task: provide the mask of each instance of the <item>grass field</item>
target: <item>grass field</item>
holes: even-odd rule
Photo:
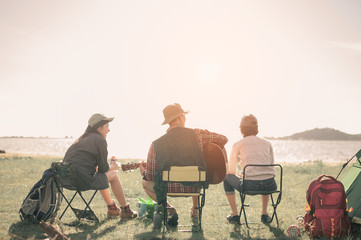
[[[296,216],[305,214],[305,194],[309,183],[321,174],[336,176],[340,169],[342,164],[326,164],[319,161],[313,163],[291,164],[283,164],[284,171],[282,200],[277,211],[280,223],[279,229],[273,221],[269,227],[260,223],[260,196],[247,197],[247,203],[251,206],[246,209],[250,230],[245,225],[235,226],[227,223],[226,217],[230,212],[222,184],[212,185],[206,192],[206,203],[204,208],[202,221],[203,231],[198,233],[170,231],[165,233],[153,229],[152,221],[145,218],[139,218],[125,222],[118,219],[107,219],[106,214],[106,207],[99,193],[95,198],[92,204],[93,209],[101,221],[97,224],[84,220],[76,227],[71,227],[63,223],[70,223],[75,220],[71,211],[67,212],[61,222],[56,222],[63,233],[72,239],[86,239],[88,234],[93,239],[289,239],[286,231],[289,226],[297,223]],[[41,178],[43,171],[50,167],[51,162],[60,160],[60,158],[44,156],[29,156],[2,154],[0,158],[0,239],[44,239],[48,236],[40,229],[38,224],[27,223],[20,220],[18,213],[20,205],[33,185]],[[134,211],[139,197],[147,198],[141,186],[141,177],[138,169],[133,172],[119,172],[119,176],[126,194],[127,199]],[[191,224],[190,215],[191,199],[179,198],[171,198],[170,202],[175,206],[179,214],[179,224]],[[299,239],[310,239],[307,235],[301,232]],[[236,201],[240,202],[239,196]],[[240,220],[244,224],[244,219]],[[271,206],[268,211],[271,212]]]

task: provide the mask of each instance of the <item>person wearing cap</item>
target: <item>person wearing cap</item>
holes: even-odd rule
[[[227,217],[228,223],[239,223],[240,219],[235,198],[235,190],[241,191],[242,178],[243,168],[248,164],[273,164],[274,162],[273,148],[270,142],[257,136],[258,132],[258,122],[255,116],[251,114],[242,117],[240,127],[240,129],[243,139],[236,142],[233,146],[229,161],[229,164],[226,177],[224,181],[224,189],[229,203],[233,213]],[[263,168],[250,168],[247,172],[247,190],[253,191],[264,190],[275,190],[277,187],[274,177],[275,177],[275,171],[273,167],[267,167]],[[267,213],[267,208],[269,197],[268,195],[261,195],[262,202],[261,221],[264,223],[269,223],[271,219]],[[241,172],[237,172],[237,165],[239,164],[241,168]]]
[[[170,166],[192,165],[199,166],[204,169],[206,168],[203,153],[203,146],[208,143],[214,143],[222,147],[226,144],[228,140],[225,136],[205,130],[199,129],[191,129],[185,127],[186,119],[186,114],[190,111],[184,111],[178,103],[174,103],[165,107],[163,111],[164,119],[163,125],[169,124],[166,134],[154,141],[151,145],[148,153],[147,162],[140,165],[140,170],[143,177],[142,185],[145,191],[151,198],[161,204],[163,199],[160,192],[161,178],[159,177],[162,170]],[[189,186],[184,186],[178,183],[170,183],[167,187],[174,192],[195,192],[199,189]],[[174,226],[178,225],[178,215],[174,207],[167,203],[168,209],[169,225]],[[191,217],[195,219],[198,215],[198,198],[193,196],[193,205],[191,211]]]
[[[107,216],[112,217],[120,216],[123,219],[133,218],[137,216],[137,212],[131,210],[128,203],[126,201],[122,186],[117,172],[119,166],[114,162],[108,165],[107,158],[108,153],[107,146],[106,137],[109,131],[109,123],[115,118],[108,118],[101,114],[97,113],[91,116],[88,122],[88,125],[85,131],[68,149],[64,157],[63,162],[69,162],[71,168],[76,172],[76,179],[70,180],[67,184],[75,186],[82,191],[92,189],[99,190],[108,208]],[[119,203],[121,207],[120,209],[111,197],[108,181],[110,183],[112,191]]]

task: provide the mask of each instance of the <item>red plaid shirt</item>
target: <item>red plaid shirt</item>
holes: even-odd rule
[[[202,153],[203,151],[203,145],[210,143],[214,143],[223,146],[228,142],[228,138],[220,134],[214,133],[207,130],[198,129],[194,129],[195,131],[197,142],[199,143]],[[153,144],[151,144],[148,154],[147,161],[147,167],[145,171],[145,179],[148,181],[153,181],[154,177],[157,167],[157,160],[156,155]],[[198,188],[188,186],[184,186],[179,183],[168,183],[168,192],[196,192]],[[183,127],[181,126],[177,125],[167,129],[167,132],[172,129],[178,127]]]

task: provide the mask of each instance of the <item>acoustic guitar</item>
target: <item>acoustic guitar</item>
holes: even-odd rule
[[[207,167],[209,178],[209,184],[217,184],[221,183],[224,179],[226,175],[227,157],[227,155],[225,149],[213,143],[208,143],[203,147],[203,151],[204,157]],[[142,163],[138,163],[130,162],[131,163],[127,163],[121,164],[121,169],[124,171],[129,171],[137,169],[141,164]]]
[[[137,169],[139,166],[140,168],[141,163],[137,163],[131,162],[129,163],[121,164],[121,169],[124,171],[129,171]]]
[[[140,168],[141,163],[130,162],[126,163],[121,163],[117,162],[117,160],[115,156],[112,156],[110,161],[111,163],[114,162],[119,166],[121,167],[122,171],[129,171],[137,169],[139,166]]]
[[[225,149],[213,143],[208,143],[203,147],[203,151],[204,157],[207,167],[209,178],[209,183],[212,184],[217,184],[221,183],[224,179],[226,175],[227,157],[227,155]]]

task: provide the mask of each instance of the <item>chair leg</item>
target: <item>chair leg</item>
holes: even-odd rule
[[[198,198],[199,214],[199,231],[203,230],[202,229],[202,210],[205,204],[205,191],[203,188],[203,192]]]
[[[72,202],[77,194],[77,192],[74,194],[70,201],[69,202],[63,193],[62,191],[61,194],[66,201],[67,203],[67,205],[60,217],[59,220],[61,220],[61,219],[69,207],[70,207],[74,214],[76,215],[76,213],[72,206],[71,205]]]
[[[66,198],[65,194],[58,188],[58,190],[67,203],[67,205],[66,207],[59,218],[60,221],[68,209],[70,207],[74,214],[77,218],[78,219],[75,224],[71,224],[74,225],[76,225],[80,220],[80,219],[84,217],[86,210],[89,209],[89,210],[94,217],[96,222],[99,222],[99,220],[92,209],[90,208],[90,204],[94,198],[97,192],[97,190],[95,191],[89,201],[87,202],[82,195],[81,192],[77,191],[75,192],[70,201]],[[79,213],[78,215],[79,210],[75,210],[71,205],[77,194],[81,197],[86,206],[79,217]]]
[[[167,219],[168,212],[167,209],[168,211],[167,201],[167,197],[165,197],[165,199],[163,203],[163,215],[164,227],[165,225],[167,232],[169,229]]]
[[[249,228],[248,221],[247,223],[247,218],[245,210],[245,205],[246,207],[245,202],[246,194],[242,194],[241,192],[240,196],[241,194],[241,207],[240,214],[240,218],[241,220],[242,212],[243,212],[244,217],[247,228]]]
[[[95,217],[95,221],[99,222],[98,218],[97,217],[93,211],[90,207],[91,206],[89,206],[96,194],[98,190],[95,190],[95,191],[89,201],[87,202],[82,195],[81,192],[78,192],[78,193],[82,199],[86,206],[83,211],[80,217],[79,218],[79,219],[83,218],[87,209],[89,209],[89,210],[94,217]]]
[[[278,204],[277,202],[275,205],[274,201],[272,193],[271,195],[270,193],[273,210],[273,214],[272,215],[271,222],[272,222],[274,217],[275,217],[277,225],[277,229],[279,227],[279,223],[277,213],[276,211]]]
[[[199,196],[198,197],[198,215],[199,229],[198,229],[199,231],[202,230],[202,226],[201,223],[202,225],[201,219],[202,221],[202,206],[203,208],[201,201],[202,198],[203,200],[203,195]]]

